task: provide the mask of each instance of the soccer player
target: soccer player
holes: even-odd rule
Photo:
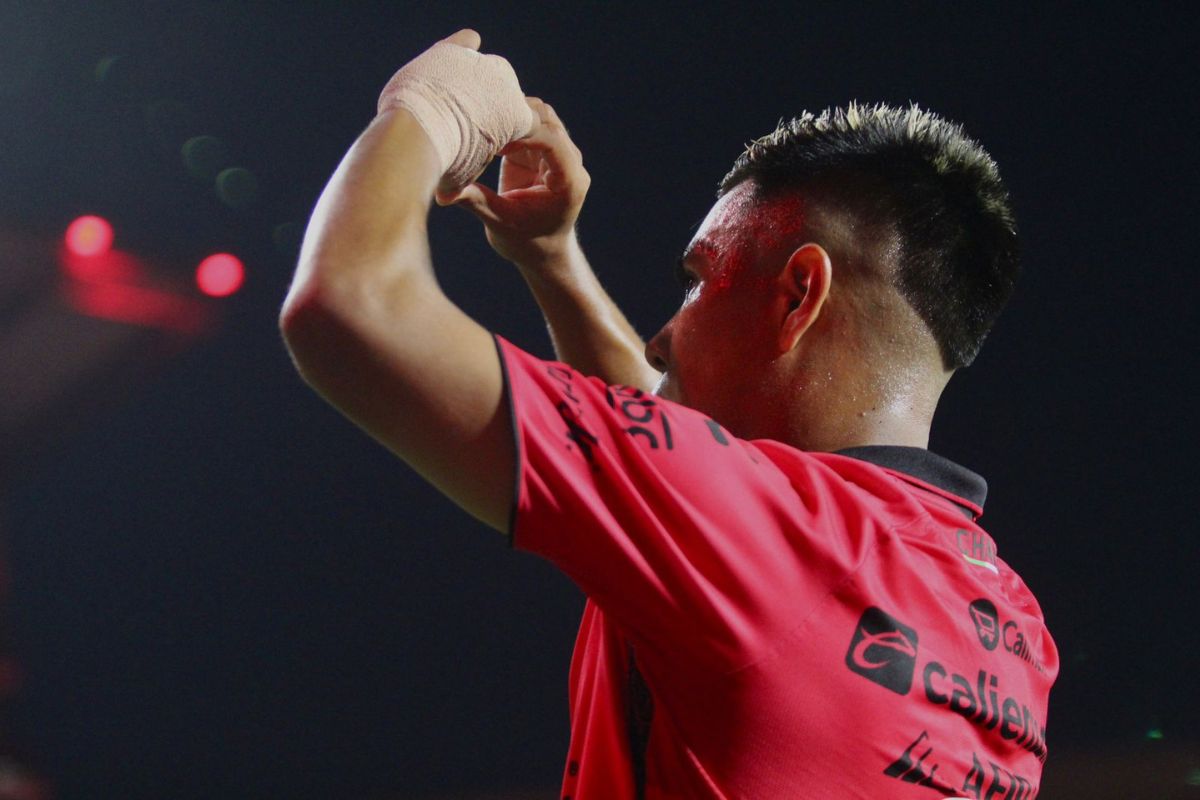
[[[955,369],[968,365],[1011,292],[1017,269],[1017,241],[1010,207],[994,163],[959,127],[923,110],[857,106],[798,118],[752,144],[721,183],[719,198],[679,261],[685,295],[680,309],[645,348],[590,271],[572,232],[590,180],[554,109],[523,94],[507,61],[478,53],[479,36],[468,29],[440,42],[400,70],[381,95],[378,115],[347,153],[315,207],[280,323],[300,373],[316,390],[470,513],[563,569],[589,596],[569,676],[572,731],[562,793],[576,800],[623,798],[1033,798],[1044,762],[1047,701],[1059,660],[1036,601],[979,523],[987,485],[978,475],[925,450],[937,399]],[[425,225],[433,198],[467,207],[483,220],[492,246],[520,267],[549,322],[561,364],[540,361],[470,320],[442,293],[435,278]],[[499,192],[473,182],[496,154],[503,155]]]

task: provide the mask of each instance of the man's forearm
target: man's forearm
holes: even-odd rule
[[[573,236],[567,249],[550,259],[550,263],[518,265],[546,319],[557,357],[584,374],[598,377],[608,383],[633,386],[649,391],[653,389],[661,375],[644,360],[645,344],[599,282]]]
[[[435,152],[418,123],[405,111],[394,111],[379,116],[356,141],[325,188],[309,222],[294,281],[285,304],[285,312],[315,298],[328,303],[360,303],[367,299],[364,295],[378,295],[384,283],[433,281],[425,229],[433,189],[440,175]]]
[[[497,192],[478,183],[440,200],[462,205],[482,220],[493,248],[522,272],[546,318],[558,357],[582,372],[615,384],[624,384],[650,390],[658,383],[659,374],[644,361],[644,343],[599,283],[579,247],[573,230],[591,181],[578,150],[554,108],[539,98],[525,99],[540,119],[535,131],[504,149]]]
[[[330,403],[400,457],[462,507],[497,530],[505,530],[510,516],[515,457],[508,411],[504,409],[502,376],[492,336],[449,301],[437,285],[430,259],[425,219],[442,168],[426,135],[406,110],[381,114],[351,148],[326,187],[311,220],[293,284],[280,319],[285,339],[303,378]]]

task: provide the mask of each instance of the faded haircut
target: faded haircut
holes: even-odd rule
[[[820,207],[850,215],[855,230],[890,232],[900,246],[894,264],[876,265],[925,322],[939,346],[948,370],[971,364],[993,324],[1011,295],[1019,269],[1019,244],[1011,202],[992,157],[958,125],[914,105],[905,108],[851,104],[781,122],[775,131],[750,143],[721,182],[718,197],[750,179],[764,196],[795,191]]]

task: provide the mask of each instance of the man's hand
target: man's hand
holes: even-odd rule
[[[419,123],[436,149],[444,173],[438,190],[450,192],[470,183],[479,176],[497,152],[510,142],[531,132],[537,117],[527,103],[512,66],[499,55],[478,53],[482,39],[476,31],[464,29],[437,43],[403,66],[392,78],[381,92],[377,105],[379,115],[398,108],[408,111]]]
[[[552,106],[536,98],[525,98],[539,121],[529,135],[511,142],[503,150],[498,191],[476,182],[456,192],[439,192],[435,199],[442,205],[458,204],[471,211],[484,222],[488,241],[499,254],[518,266],[547,320],[557,357],[585,374],[596,376],[611,384],[625,384],[651,391],[660,375],[643,360],[644,343],[599,283],[577,242],[574,228],[591,181],[581,155]]]
[[[525,270],[563,269],[569,256],[576,248],[574,227],[590,184],[590,176],[584,168],[581,152],[570,139],[565,127],[552,107],[538,98],[529,97],[526,101],[537,118],[533,131],[526,137],[513,141],[500,151],[502,157],[498,192],[476,181],[457,192],[436,194],[440,205],[458,204],[471,211],[484,223],[489,244],[503,257]]]

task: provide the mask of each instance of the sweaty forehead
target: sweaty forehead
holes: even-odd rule
[[[687,253],[712,258],[720,251],[733,247],[743,250],[752,250],[759,256],[790,242],[804,224],[804,202],[798,194],[791,193],[765,196],[752,181],[745,181],[721,197],[708,213],[688,247]]]

